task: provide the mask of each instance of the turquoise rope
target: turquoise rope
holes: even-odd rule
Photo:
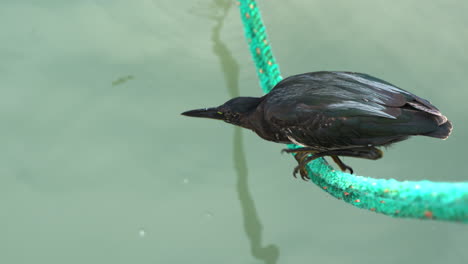
[[[327,164],[324,159],[318,159],[309,164],[307,169],[311,181],[333,196],[357,207],[396,217],[427,219],[453,221],[468,223],[468,183],[448,183],[424,181],[405,181],[401,182],[393,179],[386,180],[352,175],[335,170]],[[238,3],[247,41],[256,67],[262,90],[267,93],[281,80],[280,71],[272,52],[256,1],[252,0],[240,0]],[[294,145],[287,145],[291,148],[298,148]]]

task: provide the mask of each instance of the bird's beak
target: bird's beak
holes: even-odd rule
[[[223,118],[223,113],[218,111],[219,110],[215,107],[213,108],[206,108],[193,110],[187,111],[182,113],[182,115],[193,117],[198,117],[215,119],[222,120]]]

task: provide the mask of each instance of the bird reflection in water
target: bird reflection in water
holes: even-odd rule
[[[278,246],[274,244],[270,244],[262,248],[262,236],[263,228],[255,207],[255,203],[249,190],[248,181],[248,173],[244,149],[243,148],[243,141],[242,132],[240,127],[234,127],[233,150],[233,156],[234,166],[237,176],[237,191],[241,205],[243,216],[244,229],[249,240],[251,253],[256,259],[263,260],[265,264],[276,264],[280,253]],[[213,52],[219,59],[225,82],[230,96],[235,97],[239,96],[239,64],[229,50],[227,46],[221,39],[220,34],[226,17],[231,7],[233,2],[228,0],[214,0],[208,14],[201,15],[213,20],[217,23],[213,26],[211,38],[213,45]]]

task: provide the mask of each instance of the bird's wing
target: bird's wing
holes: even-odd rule
[[[380,79],[366,74],[346,72],[335,72],[335,74],[339,75],[347,80],[348,86],[357,86],[359,87],[364,86],[363,92],[368,92],[375,96],[378,100],[373,99],[376,103],[390,107],[404,107],[406,104],[414,108],[431,114],[437,116],[444,117],[438,109],[428,101],[409,92]],[[358,92],[359,88],[357,88]]]
[[[419,110],[443,118],[445,118],[435,106],[426,100],[384,81],[368,75],[359,73],[343,72],[316,72],[292,76],[281,81],[271,92],[267,98],[269,102],[265,113],[267,116],[272,115],[285,121],[289,120],[291,113],[300,114],[311,112],[319,112],[328,116],[344,117],[361,116],[370,116],[397,119],[401,114],[402,107],[407,107]],[[287,115],[283,118],[279,117],[280,114]]]
[[[344,72],[318,72],[293,76],[285,79],[281,82],[267,95],[264,110],[265,119],[278,128],[288,129],[289,136],[295,138],[298,142],[310,140],[316,141],[326,141],[329,136],[343,140],[342,145],[351,144],[353,139],[411,135],[427,133],[435,129],[438,125],[446,122],[447,118],[440,113],[438,109],[427,101],[380,79],[364,74]]]

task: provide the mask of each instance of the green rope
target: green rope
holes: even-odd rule
[[[393,179],[388,180],[357,176],[333,170],[324,159],[318,159],[308,164],[307,168],[311,181],[333,196],[357,207],[396,217],[442,220],[468,223],[468,183],[448,183],[424,181],[405,181],[401,182]],[[279,68],[273,56],[260,13],[255,0],[240,0],[238,3],[247,41],[256,66],[262,89],[267,94],[281,79]],[[287,145],[291,148],[299,147],[294,145]]]

